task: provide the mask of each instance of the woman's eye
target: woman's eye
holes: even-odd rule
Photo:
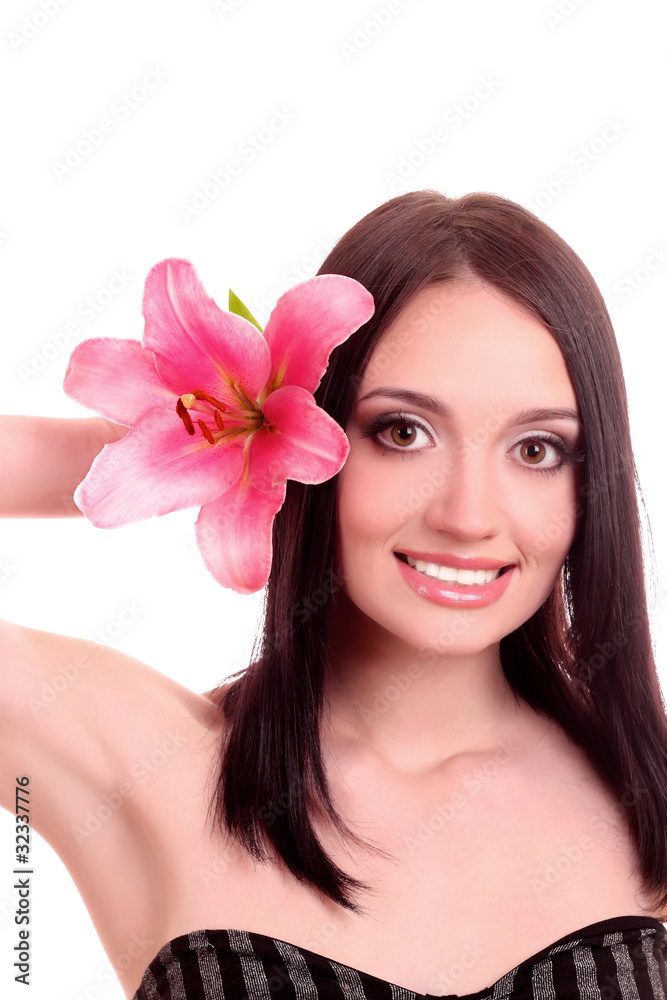
[[[563,442],[540,436],[533,436],[522,439],[513,446],[512,451],[518,451],[521,464],[527,467],[532,467],[541,472],[554,473],[558,471],[565,462],[565,456],[567,452],[567,447]]]
[[[427,428],[415,418],[403,413],[380,415],[369,422],[361,437],[371,437],[382,449],[382,454],[398,453],[404,456],[410,456],[418,454],[428,447],[432,437]],[[535,435],[526,436],[509,449],[522,468],[548,475],[555,475],[563,466],[582,461],[584,452],[570,447],[566,442],[557,435],[545,432]]]
[[[381,417],[373,421],[366,429],[362,436],[374,438],[383,449],[383,453],[391,451],[411,454],[419,451],[428,446],[429,436],[427,429],[416,420],[396,415]]]

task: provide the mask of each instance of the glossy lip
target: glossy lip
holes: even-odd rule
[[[496,570],[506,566],[515,565],[503,561],[480,557],[459,557],[446,553],[419,551],[406,549],[404,550],[395,550],[395,552],[409,556],[415,560],[434,563],[438,565],[466,569],[483,569]]]
[[[400,572],[407,584],[419,595],[438,604],[451,607],[484,608],[500,599],[509,585],[517,567],[514,565],[504,573],[487,584],[478,586],[466,586],[453,584],[430,577],[410,566],[394,552]],[[468,567],[473,568],[469,562]]]

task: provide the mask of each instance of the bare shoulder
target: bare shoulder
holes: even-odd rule
[[[161,943],[158,931],[170,904],[170,875],[175,859],[193,841],[195,854],[204,823],[208,784],[214,765],[222,715],[210,695],[197,694],[135,657],[87,640],[0,621],[2,692],[0,699],[0,805],[13,813],[16,776],[29,777],[30,826],[57,852],[79,892],[114,968],[123,977],[129,958],[143,969]]]
[[[72,817],[80,814],[84,801],[104,787],[113,787],[131,762],[156,743],[157,734],[173,732],[175,727],[187,728],[190,738],[197,727],[205,730],[218,712],[210,699],[189,690],[156,669],[127,654],[88,640],[28,627],[0,619],[0,655],[2,659],[2,696],[0,700],[3,788],[2,807],[14,810],[13,798],[9,796],[15,775],[32,775],[42,788],[32,825],[57,851],[68,842]]]
[[[524,806],[528,815],[531,802],[537,801],[537,813],[556,835],[551,857],[546,856],[543,870],[534,885],[555,899],[566,882],[571,884],[573,896],[562,895],[569,907],[576,906],[576,889],[581,888],[580,904],[583,911],[592,894],[591,884],[595,884],[602,908],[607,908],[610,915],[646,915],[665,922],[667,915],[648,894],[642,880],[637,849],[631,833],[629,816],[636,798],[627,791],[619,798],[603,779],[584,750],[554,720],[543,717],[535,731],[540,735],[534,745],[536,752],[527,756],[528,766],[525,773]]]

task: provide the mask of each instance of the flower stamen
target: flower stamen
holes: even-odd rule
[[[212,433],[203,420],[199,419],[198,424],[204,436],[210,444],[215,444],[215,440]]]
[[[176,412],[182,420],[189,435],[195,435],[195,429],[189,414],[183,402],[181,397],[179,397],[176,404]]]
[[[203,435],[209,443],[214,444],[237,434],[253,432],[263,425],[264,418],[262,412],[253,404],[235,381],[234,387],[239,399],[240,407],[232,409],[204,390],[198,389],[193,392],[182,394],[177,400],[176,409],[188,433],[193,436],[196,432],[192,417],[188,411],[193,409],[197,423]],[[197,411],[215,419],[216,428],[223,434],[216,436],[203,419],[196,416]],[[222,415],[223,411],[225,415],[224,421]],[[212,405],[207,407],[206,402]]]
[[[227,410],[227,406],[208,393],[203,390],[196,390],[192,395],[195,399],[204,399],[220,410],[225,411]]]

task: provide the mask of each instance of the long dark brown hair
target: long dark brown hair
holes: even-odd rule
[[[493,194],[475,193],[453,199],[430,189],[393,197],[373,210],[341,237],[317,272],[352,276],[372,293],[375,305],[374,317],[334,350],[314,399],[345,429],[363,372],[382,334],[416,294],[428,286],[471,275],[500,290],[547,325],[562,351],[579,404],[586,446],[580,484],[577,531],[557,582],[545,602],[524,624],[500,640],[501,667],[514,692],[536,710],[554,719],[586,754],[622,809],[635,844],[644,888],[663,912],[667,907],[667,717],[654,659],[647,600],[648,573],[644,567],[639,500],[643,503],[632,450],[625,386],[617,343],[603,297],[582,260],[551,228],[522,206]],[[215,693],[223,718],[217,785],[209,809],[223,836],[234,836],[256,861],[283,863],[295,877],[355,913],[365,912],[350,896],[350,890],[373,890],[335,865],[320,845],[311,822],[314,809],[321,809],[340,833],[366,849],[386,854],[349,831],[334,807],[321,755],[323,684],[327,672],[328,610],[341,583],[334,570],[337,477],[315,486],[288,480],[285,503],[274,520],[272,569],[266,590],[262,624],[249,666],[221,682]]]

